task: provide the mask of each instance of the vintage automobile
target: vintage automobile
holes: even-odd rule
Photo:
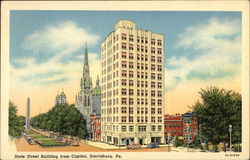
[[[75,140],[70,144],[73,146],[79,146],[79,142],[76,140]]]
[[[141,145],[137,143],[129,145],[128,144],[127,149],[140,149],[141,147]]]
[[[159,145],[156,143],[151,143],[147,145],[147,148],[159,148]]]

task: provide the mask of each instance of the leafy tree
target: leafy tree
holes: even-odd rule
[[[176,148],[180,146],[182,146],[183,142],[179,139],[179,136],[175,136],[174,141],[174,145]]]
[[[206,89],[201,89],[200,93],[202,101],[198,101],[191,107],[190,107],[193,111],[197,113],[198,118],[200,126],[200,130],[203,137],[206,137],[206,140],[214,145],[221,143],[219,142],[229,143],[229,127],[230,123],[233,127],[232,134],[232,143],[241,143],[241,126],[242,104],[241,94],[231,91],[227,91],[223,89],[219,89],[216,87],[210,87]]]
[[[25,117],[21,116],[18,116],[17,113],[17,107],[11,102],[9,102],[9,131],[8,131],[10,136],[13,138],[19,138],[24,130],[25,128],[24,129],[25,121]]]
[[[35,127],[49,131],[58,132],[61,134],[68,135],[77,136],[81,138],[83,138],[87,135],[86,122],[83,116],[74,106],[75,105],[61,104],[57,104],[50,110],[46,113],[37,115],[37,116],[32,118],[31,120],[31,124],[34,128]]]

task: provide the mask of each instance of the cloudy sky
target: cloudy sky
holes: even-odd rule
[[[165,12],[146,11],[142,12],[112,11],[11,11],[10,18],[10,99],[18,106],[19,114],[24,115],[27,96],[31,98],[31,112],[32,116],[47,111],[54,105],[57,92],[64,89],[69,103],[74,103],[75,95],[79,91],[80,78],[82,73],[83,57],[85,42],[88,44],[90,69],[93,80],[95,82],[97,75],[100,74],[99,62],[100,44],[108,34],[114,30],[114,25],[118,20],[125,19],[133,20],[137,24],[137,28],[151,30],[165,35],[165,105],[166,113],[183,113],[189,110],[187,106],[195,103],[199,98],[198,91],[209,86],[215,86],[240,92],[241,84],[241,12],[196,12],[164,11]]]

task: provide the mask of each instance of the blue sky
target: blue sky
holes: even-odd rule
[[[79,79],[81,75],[85,40],[88,44],[91,71],[93,79],[100,73],[99,64],[99,58],[100,44],[108,34],[114,30],[114,26],[117,21],[123,19],[128,19],[136,22],[138,28],[154,31],[165,35],[165,89],[169,92],[182,92],[179,87],[185,84],[194,83],[197,87],[213,85],[228,84],[240,76],[241,58],[241,12],[206,12],[154,11],[70,11],[11,11],[10,18],[10,57],[11,71],[10,76],[12,84],[20,84],[20,86],[27,86],[31,84],[37,87],[49,87],[57,85],[56,87],[63,86],[66,88],[68,84],[74,84],[79,88]],[[237,84],[235,88],[240,88],[240,84]]]

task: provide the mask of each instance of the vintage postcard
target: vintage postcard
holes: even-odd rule
[[[62,2],[58,1],[38,2],[27,1],[20,2],[2,2],[1,19],[1,158],[5,160],[13,159],[60,159],[64,160],[75,159],[119,159],[141,159],[146,160],[157,159],[249,159],[249,1],[234,2],[230,1],[176,1],[138,1]]]

